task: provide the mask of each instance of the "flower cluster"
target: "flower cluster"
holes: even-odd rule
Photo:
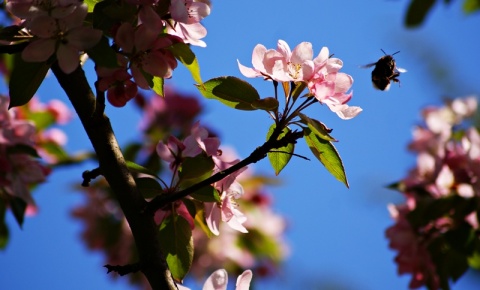
[[[72,72],[79,66],[79,53],[94,46],[100,39],[102,35],[101,31],[83,25],[87,12],[87,5],[79,1],[75,0],[58,1],[56,0],[42,0],[38,1],[26,0],[13,0],[7,2],[7,9],[13,14],[23,20],[23,26],[35,37],[22,52],[22,57],[25,61],[32,62],[46,62],[53,54],[57,58],[60,68],[67,74]]]
[[[262,77],[266,79],[281,82],[303,82],[307,84],[311,95],[315,97],[320,103],[325,104],[342,119],[350,119],[359,114],[363,110],[359,107],[351,107],[346,104],[352,97],[352,92],[348,93],[353,83],[353,78],[349,75],[338,71],[343,67],[343,63],[340,59],[329,56],[329,51],[327,47],[323,47],[317,56],[313,59],[313,53],[312,44],[308,42],[303,42],[296,46],[292,52],[286,41],[279,40],[276,49],[268,49],[264,46],[259,44],[255,47],[252,56],[252,60],[253,68],[246,67],[238,62],[239,68],[242,74],[247,77]]]
[[[160,141],[157,146],[156,150],[161,159],[169,163],[172,171],[177,180],[173,182],[180,181],[178,172],[185,158],[194,158],[200,155],[205,155],[212,159],[214,163],[213,175],[226,169],[239,162],[239,160],[233,157],[229,157],[219,149],[220,143],[219,138],[210,136],[207,130],[196,123],[191,130],[191,134],[182,141],[173,136],[169,137],[166,143]],[[234,201],[243,195],[243,187],[234,179],[247,168],[243,168],[212,185],[219,193],[221,201],[217,203],[215,202],[205,202],[205,211],[206,221],[209,228],[214,235],[220,235],[218,230],[220,221],[226,222],[233,229],[246,233],[246,229],[242,224],[246,221],[246,217],[238,209],[238,204]],[[191,220],[189,224],[193,224],[192,216],[188,216],[186,220]],[[173,184],[172,187],[177,188],[178,184]]]
[[[431,289],[438,289],[450,279],[456,280],[459,276],[458,270],[450,270],[454,268],[466,270],[467,260],[473,253],[475,240],[467,237],[478,229],[478,213],[477,200],[480,196],[480,136],[477,129],[467,125],[466,118],[476,113],[477,101],[475,97],[451,100],[443,107],[428,107],[423,112],[425,125],[415,127],[413,134],[414,138],[409,147],[417,156],[417,165],[404,180],[394,185],[405,195],[406,203],[401,205],[389,205],[389,210],[395,222],[386,232],[391,248],[397,250],[398,254],[395,260],[398,264],[399,274],[412,273],[411,288],[418,288],[425,285]],[[445,268],[450,263],[451,268]]]
[[[96,69],[99,80],[97,87],[100,91],[107,92],[107,99],[114,106],[121,107],[137,95],[138,88],[149,89],[153,87],[154,78],[170,78],[178,63],[170,49],[177,43],[184,43],[203,47],[207,45],[200,39],[205,38],[207,31],[199,22],[211,13],[208,1],[186,0],[174,0],[167,2],[155,0],[126,0],[119,4],[113,2],[109,6],[89,14],[93,9],[93,3],[87,4],[77,0],[8,0],[6,6],[9,11],[21,20],[20,24],[24,29],[23,33],[31,38],[28,44],[22,52],[22,59],[28,62],[46,62],[55,56],[62,71],[68,74],[74,71],[80,63],[80,54],[98,44],[103,35],[113,37],[112,47],[117,55],[117,62],[107,67],[97,64]],[[97,21],[105,17],[110,20]]]
[[[35,154],[35,136],[36,130],[34,124],[18,117],[15,111],[8,111],[8,105],[9,99],[4,96],[0,96],[0,202],[8,205],[15,202],[15,198],[21,199],[27,206],[26,213],[33,213],[36,209],[35,204],[30,192],[30,187],[44,181],[50,170],[39,162],[33,157]],[[23,215],[23,212],[19,214]]]
[[[205,43],[200,39],[206,36],[206,29],[200,24],[201,20],[210,14],[210,6],[203,2],[191,0],[171,0],[168,9],[164,11],[161,1],[150,0],[144,1],[128,0],[127,3],[138,7],[138,25],[132,25],[131,21],[119,22],[113,30],[114,45],[117,49],[117,56],[119,67],[115,68],[96,67],[97,74],[100,78],[98,88],[102,91],[107,91],[107,98],[112,105],[119,107],[123,106],[137,95],[138,87],[145,89],[151,88],[153,78],[170,78],[177,65],[177,61],[170,49],[175,43],[185,43],[205,47]]]

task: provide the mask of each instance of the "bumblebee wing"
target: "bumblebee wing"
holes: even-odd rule
[[[395,70],[400,73],[405,73],[408,71],[406,69],[398,67],[396,67]]]
[[[369,68],[376,65],[378,63],[376,62],[372,63],[371,63],[364,65],[360,66],[360,68]]]

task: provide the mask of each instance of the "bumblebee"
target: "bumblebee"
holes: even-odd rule
[[[396,83],[400,83],[400,80],[398,79],[399,75],[407,70],[397,67],[393,56],[401,51],[396,52],[391,55],[387,55],[382,48],[382,52],[386,55],[382,57],[376,62],[368,64],[362,67],[367,68],[375,66],[371,74],[373,86],[377,89],[384,91],[389,90],[391,81]]]

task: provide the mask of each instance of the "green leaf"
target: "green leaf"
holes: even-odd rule
[[[466,14],[469,14],[475,12],[480,9],[480,0],[465,0],[464,4],[463,5],[463,9]]]
[[[270,163],[275,171],[275,174],[278,175],[289,162],[292,156],[295,147],[293,143],[291,143],[286,146],[272,150],[276,152],[271,152],[267,153]],[[268,140],[273,133],[277,125],[273,124],[269,129],[266,140]],[[288,132],[292,131],[289,128],[285,127],[282,132],[277,139],[278,140],[285,136]]]
[[[267,235],[263,232],[258,230],[254,229],[248,229],[248,233],[243,234],[238,237],[238,243],[240,248],[245,249],[256,257],[260,259],[263,257],[267,257],[277,263],[282,261],[284,257],[284,252],[278,242],[273,236]]]
[[[160,246],[164,255],[166,255],[167,264],[174,278],[181,282],[188,272],[192,264],[194,248],[191,228],[187,220],[180,216],[172,215],[169,218],[165,219],[161,226],[159,231],[162,242]]]
[[[181,183],[182,188],[185,188],[207,178],[211,176],[214,167],[214,163],[211,157],[205,155],[205,154],[201,154],[194,157],[186,157],[183,161],[181,167],[179,171],[179,176]]]
[[[9,204],[12,211],[16,220],[20,227],[22,227],[24,219],[25,212],[27,205],[27,203],[22,199],[18,197],[13,197],[13,198],[9,200]]]
[[[200,74],[200,70],[197,58],[191,49],[190,46],[184,43],[176,43],[170,47],[170,50],[174,55],[190,72],[193,78],[196,83],[201,84],[202,82]]]
[[[136,178],[135,181],[138,189],[144,198],[153,198],[162,193],[163,193],[163,190],[161,186],[158,181],[152,178],[147,178],[141,177],[143,178]]]
[[[101,2],[101,0],[84,0],[84,3],[87,4],[88,10],[88,12],[93,12],[94,8],[97,3]]]
[[[304,82],[297,82],[296,81],[295,86],[291,94],[291,98],[292,96],[293,100],[296,100],[298,98],[307,86],[308,85]]]
[[[469,266],[477,270],[480,270],[480,253],[476,251],[468,258],[468,262]]]
[[[405,20],[405,25],[408,27],[412,28],[421,25],[428,13],[436,2],[436,0],[412,0],[408,8],[407,13]]]
[[[152,171],[147,168],[144,167],[131,161],[126,161],[127,168],[131,171],[133,172],[146,174],[154,177],[158,179],[158,177],[155,172]]]
[[[119,66],[117,59],[117,55],[115,51],[111,48],[107,37],[103,36],[102,37],[99,42],[93,47],[87,50],[86,51],[88,55],[95,63],[98,66],[109,68],[115,68]]]
[[[231,76],[226,77],[220,77],[211,79],[204,83],[196,86],[197,88],[204,97],[211,99],[215,99],[230,107],[241,110],[255,110],[256,108],[252,107],[252,104],[261,98],[255,88],[248,83],[238,78]]]
[[[127,160],[135,160],[138,153],[143,147],[141,143],[130,143],[124,147],[122,151],[123,151],[124,158]],[[151,168],[148,166],[147,166],[147,167]]]
[[[259,109],[267,111],[275,111],[278,109],[279,105],[279,104],[278,100],[273,97],[268,97],[266,98],[257,100],[252,103],[252,107],[256,109]]]
[[[30,156],[38,158],[40,157],[38,153],[35,148],[25,144],[15,144],[15,145],[7,147],[6,152],[7,150],[7,154],[26,154]]]
[[[347,179],[342,161],[337,151],[332,143],[323,139],[315,134],[311,129],[305,127],[304,132],[304,138],[307,144],[314,155],[335,178],[345,184],[348,189],[349,185]]]
[[[332,129],[329,129],[326,125],[321,122],[314,119],[312,119],[305,115],[301,113],[299,113],[299,117],[301,118],[303,124],[308,125],[309,128],[319,137],[324,140],[336,142],[337,140],[328,134],[331,133]]]
[[[220,202],[221,200],[218,191],[212,186],[206,186],[199,190],[198,190],[190,195],[193,198],[199,201],[206,202]]]
[[[182,200],[191,216],[195,216],[194,217],[196,228],[197,226],[201,228],[208,238],[211,238],[213,235],[207,225],[205,220],[204,213],[204,203],[193,199],[189,199],[185,198]]]
[[[37,111],[39,112],[30,112],[28,115],[28,120],[30,120],[34,122],[38,130],[43,130],[47,128],[55,123],[55,118],[51,112],[41,111]]]
[[[20,106],[28,103],[36,92],[43,81],[50,67],[46,62],[24,62],[20,53],[15,55],[14,60],[14,65],[9,84],[10,101],[9,108]]]
[[[60,163],[64,161],[69,160],[75,163],[76,162],[75,160],[70,158],[69,154],[66,152],[62,146],[57,144],[53,142],[49,142],[47,143],[42,144],[42,148],[50,154],[54,155],[58,161],[58,163]],[[77,160],[77,162],[81,162],[81,160]]]
[[[164,97],[164,79],[160,77],[154,76],[153,79],[153,86],[152,88],[154,92],[160,96]]]

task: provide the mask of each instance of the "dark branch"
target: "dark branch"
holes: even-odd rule
[[[134,263],[136,264],[120,265],[104,265],[105,268],[107,268],[107,274],[112,272],[116,272],[117,273],[121,276],[123,276],[131,273],[135,273],[141,270],[140,263]]]
[[[103,115],[104,114],[105,106],[105,92],[101,91],[98,87],[98,79],[96,83],[95,81],[96,95],[95,112],[95,116],[99,117]]]
[[[83,182],[82,182],[81,186],[86,187],[88,187],[89,186],[92,179],[94,179],[99,176],[102,175],[100,168],[96,168],[92,170],[91,171],[87,170],[82,173]]]
[[[100,169],[103,175],[109,184],[127,220],[132,232],[138,253],[142,273],[146,276],[153,290],[177,289],[167,265],[165,258],[160,248],[160,239],[158,235],[158,228],[152,216],[148,216],[142,213],[146,203],[136,186],[134,179],[127,167],[109,120],[105,114],[96,114],[96,99],[80,66],[70,74],[65,74],[60,68],[56,61],[51,68],[57,79],[69,98],[83,125],[97,155]]]
[[[7,45],[0,45],[0,54],[6,53],[11,54],[18,53],[22,51],[29,43],[30,42],[20,42],[22,43]]]
[[[280,127],[277,127],[269,139],[261,146],[256,148],[249,156],[238,163],[221,172],[218,173],[186,189],[167,195],[159,195],[149,202],[145,210],[148,214],[152,215],[157,210],[175,201],[185,197],[203,188],[204,187],[219,181],[240,169],[250,164],[255,163],[266,157],[268,152],[274,149],[280,148],[292,143],[296,143],[296,140],[303,136],[303,132],[293,131],[288,132],[284,137],[277,139],[281,132]]]

